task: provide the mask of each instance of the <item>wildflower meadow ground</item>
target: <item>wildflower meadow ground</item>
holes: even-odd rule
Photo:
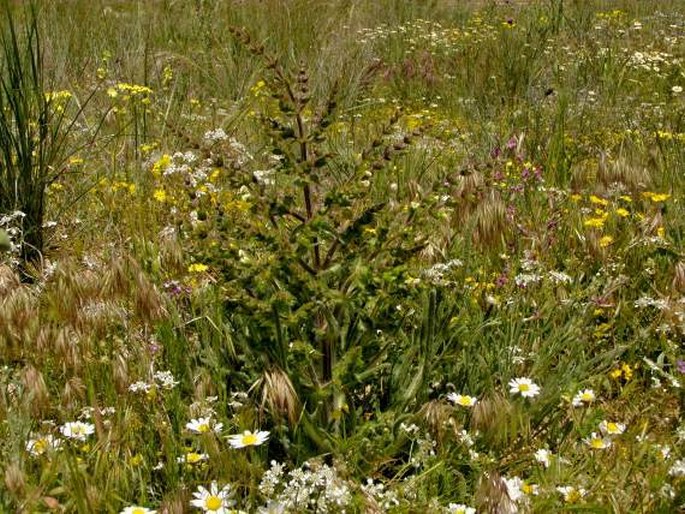
[[[685,510],[685,6],[679,0],[424,0],[63,1],[0,2],[0,513],[154,514],[215,513],[671,513]]]

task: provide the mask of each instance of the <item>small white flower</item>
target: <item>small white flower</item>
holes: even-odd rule
[[[173,374],[169,371],[158,371],[154,373],[153,377],[159,384],[163,389],[173,389],[179,382],[175,380]]]
[[[671,467],[668,472],[669,475],[675,477],[680,477],[685,476],[685,459],[676,460]]]
[[[211,432],[220,433],[223,427],[223,423],[214,423],[210,417],[201,417],[197,419],[193,419],[185,425],[186,429],[194,433],[198,434],[202,434]]]
[[[522,490],[523,482],[520,478],[515,476],[510,478],[503,477],[502,479],[504,482],[506,487],[507,493],[511,501],[515,502],[515,503],[525,496]]]
[[[657,444],[655,447],[659,452],[663,460],[667,460],[669,459],[671,454],[671,450],[670,446]]]
[[[604,420],[599,424],[599,428],[602,433],[608,435],[619,435],[623,433],[626,429],[626,425],[621,423],[615,422],[611,422]]]
[[[449,514],[475,514],[476,512],[475,508],[466,506],[467,505],[462,504],[450,503],[448,506],[448,510]]]
[[[677,85],[671,88],[672,93],[677,95],[678,94],[682,93],[684,87]]]
[[[521,378],[516,378],[509,381],[510,393],[513,394],[519,394],[523,397],[531,398],[537,396],[540,392],[540,387],[536,384],[529,378],[525,377],[519,377]]]
[[[269,501],[267,505],[258,509],[258,514],[285,514],[286,508],[284,504],[276,501]]]
[[[449,393],[447,396],[447,399],[456,405],[467,407],[473,407],[477,402],[476,398],[471,396],[453,393]]]
[[[119,514],[156,514],[157,510],[152,510],[147,508],[133,505],[135,506],[130,506],[123,509]]]
[[[580,487],[577,488],[573,486],[560,486],[556,488],[558,492],[562,494],[566,503],[577,503],[588,493],[584,488]]]
[[[59,448],[61,444],[60,440],[49,434],[48,435],[38,436],[27,441],[26,446],[26,450],[33,456],[38,456],[43,455],[48,452]]]
[[[197,491],[193,493],[194,499],[190,501],[191,506],[199,508],[205,512],[209,512],[217,514],[229,514],[229,508],[235,504],[235,501],[231,499],[233,492],[231,486],[227,485],[219,489],[216,481],[212,481],[209,490],[200,485]]]
[[[207,461],[209,458],[209,454],[201,453],[189,452],[182,456],[177,458],[177,463],[195,464],[203,461]]]
[[[552,454],[549,450],[545,449],[538,449],[535,453],[534,457],[536,461],[544,465],[545,468],[548,468],[550,464],[550,458]]]
[[[236,449],[251,446],[257,446],[262,444],[269,438],[269,431],[259,431],[255,432],[245,431],[242,434],[232,435],[227,438],[231,447]]]
[[[591,389],[585,389],[578,392],[574,397],[572,401],[572,406],[577,407],[581,406],[584,404],[588,405],[595,401],[596,397],[594,391]]]
[[[68,422],[60,427],[60,431],[63,436],[70,439],[74,439],[80,441],[85,441],[89,435],[92,435],[95,431],[95,427],[93,424],[78,421],[74,422]]]
[[[140,392],[144,393],[148,393],[150,390],[152,386],[149,384],[145,382],[141,381],[137,381],[129,385],[128,390],[131,392],[136,393]]]
[[[590,448],[595,449],[605,449],[611,446],[612,442],[610,438],[605,437],[601,437],[601,436],[594,432],[588,437],[583,439],[583,440]]]

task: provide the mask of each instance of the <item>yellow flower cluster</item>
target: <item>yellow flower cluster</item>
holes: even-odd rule
[[[152,89],[146,86],[136,84],[122,83],[118,83],[115,87],[110,87],[107,91],[108,96],[111,98],[120,98],[125,101],[132,100],[138,100],[143,104],[150,104],[150,97],[153,93]]]

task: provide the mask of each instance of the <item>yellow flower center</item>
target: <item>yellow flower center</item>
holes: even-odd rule
[[[463,406],[470,406],[471,402],[470,398],[465,396],[459,398],[458,403]]]
[[[197,431],[201,433],[206,433],[210,431],[210,428],[208,424],[206,423],[202,423],[204,424],[200,424],[197,428]]]
[[[223,503],[222,499],[220,497],[212,495],[208,497],[205,501],[205,508],[211,511],[216,511],[218,510],[222,507]]]
[[[48,444],[47,440],[42,438],[35,441],[33,445],[33,451],[38,454],[42,454],[43,453],[47,450],[48,446]]]
[[[569,503],[576,503],[580,501],[581,500],[581,496],[578,490],[571,490],[566,496],[566,501]]]
[[[145,509],[138,507],[136,507],[132,509],[131,514],[146,514],[146,513]]]
[[[587,393],[583,393],[581,396],[582,401],[587,402],[589,402],[593,400],[593,398],[592,394],[585,392]]]
[[[244,434],[242,438],[242,442],[245,446],[257,444],[258,440],[257,436],[254,434]]]
[[[522,487],[521,488],[522,492],[527,495],[530,495],[534,493],[534,488],[532,485],[526,484],[524,483]]]
[[[186,456],[186,462],[189,463],[193,464],[198,462],[202,460],[202,456],[200,454],[196,453],[188,453]]]
[[[605,445],[603,440],[599,438],[593,438],[591,441],[591,447],[595,449],[603,449]]]
[[[526,392],[530,390],[530,385],[526,383],[520,383],[518,387],[520,392]]]
[[[610,423],[607,423],[607,432],[610,433],[617,433],[620,431],[616,423],[612,422],[608,422]]]

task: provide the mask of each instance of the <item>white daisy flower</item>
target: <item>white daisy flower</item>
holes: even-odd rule
[[[544,465],[545,468],[548,468],[550,464],[550,458],[552,454],[549,450],[545,449],[538,449],[535,453],[534,457],[536,461]]]
[[[510,380],[508,384],[510,388],[510,394],[519,394],[523,397],[531,398],[537,396],[540,392],[540,387],[536,384],[529,378],[525,377],[521,377]]]
[[[449,514],[475,514],[476,512],[475,508],[466,506],[467,505],[462,504],[450,503],[448,506],[448,510]]]
[[[619,435],[623,433],[626,429],[626,425],[621,423],[616,422],[612,422],[604,420],[599,424],[599,428],[602,433],[608,435]]]
[[[229,444],[234,448],[241,448],[249,446],[257,446],[262,444],[269,438],[269,431],[260,431],[254,432],[248,431],[244,431],[243,434],[232,435],[228,437]]]
[[[511,501],[516,503],[524,497],[524,492],[522,491],[523,481],[518,477],[515,476],[510,478],[502,477],[506,488],[507,493]]]
[[[60,431],[63,436],[70,439],[74,439],[80,441],[84,441],[95,432],[95,427],[93,424],[78,421],[74,422],[68,422],[60,427]]]
[[[556,488],[558,492],[562,494],[566,503],[576,503],[580,502],[583,497],[588,493],[584,488],[580,487],[577,488],[573,486],[560,486]]]
[[[26,444],[26,450],[33,456],[38,456],[43,455],[50,451],[58,449],[61,445],[61,441],[49,434],[47,435],[41,435],[28,440]]]
[[[220,433],[223,427],[223,423],[214,423],[211,417],[201,417],[197,419],[191,419],[191,421],[185,424],[186,429],[194,433],[201,434],[207,433],[211,432]]]
[[[136,506],[130,506],[125,508],[119,513],[122,514],[156,514],[157,510],[152,510],[144,507]]]
[[[606,449],[612,445],[612,441],[607,437],[603,437],[594,432],[588,437],[583,439],[584,442],[593,449]]]
[[[465,407],[473,407],[477,403],[477,399],[471,396],[453,393],[449,393],[447,396],[447,399],[456,405],[459,405]]]
[[[585,389],[580,391],[573,397],[572,402],[572,406],[577,407],[581,406],[584,404],[590,404],[595,401],[596,397],[594,391],[591,389]]]
[[[220,490],[216,481],[212,481],[209,490],[199,485],[197,491],[193,493],[194,499],[190,501],[191,506],[201,509],[205,512],[220,514],[229,514],[231,506],[235,505],[235,501],[231,499],[233,492],[231,486],[227,485]]]

